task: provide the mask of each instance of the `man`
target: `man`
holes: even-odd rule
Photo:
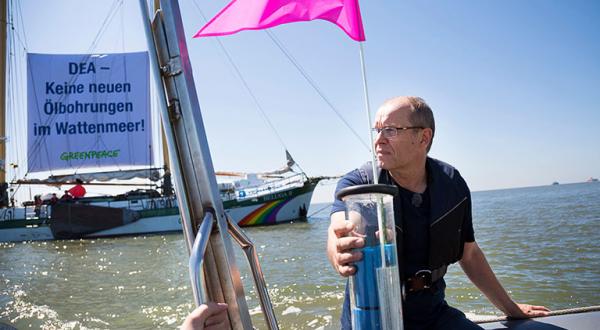
[[[446,286],[443,277],[449,264],[458,261],[468,277],[488,298],[492,303],[509,317],[522,318],[547,315],[548,308],[515,303],[500,284],[475,241],[471,216],[471,201],[469,189],[457,170],[447,164],[427,157],[434,136],[435,126],[432,111],[423,99],[415,97],[396,97],[385,102],[377,112],[374,130],[378,133],[374,145],[380,170],[378,178],[380,183],[396,185],[400,194],[394,198],[394,208],[398,238],[398,254],[401,261],[401,276],[406,295],[403,305],[404,322],[407,329],[476,329],[481,328],[467,319],[463,313],[447,305],[444,292]],[[327,251],[329,260],[336,271],[345,278],[355,273],[353,263],[363,257],[356,249],[365,246],[364,238],[348,236],[353,229],[351,224],[345,222],[343,201],[336,200],[333,205],[328,236]],[[336,191],[349,186],[373,182],[373,175],[369,164],[349,173],[340,180]],[[341,321],[343,329],[351,329],[348,290],[346,296]]]
[[[86,190],[83,185],[83,181],[77,177],[76,181],[76,185],[67,191],[70,196],[74,198],[81,198],[85,196],[86,192]]]

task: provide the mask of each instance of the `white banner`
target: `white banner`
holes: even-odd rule
[[[59,169],[73,169],[129,165],[152,165],[149,78],[149,61],[147,52],[117,54],[81,55],[28,54],[28,134],[28,172],[35,172]]]

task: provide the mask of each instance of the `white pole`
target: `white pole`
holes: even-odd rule
[[[381,268],[376,269],[378,281],[378,292],[381,305],[382,303],[381,315],[383,328],[403,330],[402,307],[402,301],[400,293],[399,281],[400,279],[397,273],[397,268],[390,267],[389,261],[386,257],[385,248],[385,244],[387,240],[386,230],[386,223],[389,219],[385,219],[383,209],[383,198],[377,199],[377,218],[379,230],[379,238],[380,254],[382,263]],[[369,99],[364,56],[363,43],[359,41],[361,63],[367,118],[371,146],[373,182],[378,185],[378,167],[375,152]],[[395,284],[393,287],[390,283]],[[396,297],[396,299],[390,298],[391,297]]]
[[[376,159],[374,147],[374,140],[372,130],[373,127],[372,124],[370,106],[367,81],[366,74],[366,68],[365,63],[363,46],[363,42],[359,42],[360,55],[363,84],[365,104],[370,142],[372,161],[373,180],[376,185],[378,181],[377,160]]]
[[[375,157],[374,140],[372,130],[372,125],[370,109],[370,105],[368,93],[368,89],[366,75],[366,69],[364,57],[363,42],[359,42],[360,53],[362,74],[364,91],[366,112],[367,114],[368,129],[371,145],[372,166],[373,176],[373,183],[378,185],[378,176],[376,156]],[[378,225],[381,233],[384,229],[382,206],[381,208],[382,203],[378,203],[379,207],[378,206],[377,210]],[[384,244],[385,246],[386,235],[384,234],[379,236],[382,260],[384,268],[386,266]]]

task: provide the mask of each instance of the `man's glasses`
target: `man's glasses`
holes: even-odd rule
[[[398,135],[400,131],[405,131],[411,129],[423,129],[426,127],[416,126],[403,127],[399,127],[385,126],[387,127],[379,128],[373,128],[372,130],[377,134],[382,133],[382,135],[386,138],[390,138],[394,137]]]

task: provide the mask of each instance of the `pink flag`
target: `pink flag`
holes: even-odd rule
[[[211,20],[203,27],[199,31],[193,38],[208,36],[219,36],[233,34],[243,30],[249,30],[264,29],[287,23],[320,19],[329,21],[337,25],[353,39],[360,42],[365,40],[358,0],[233,0]]]

